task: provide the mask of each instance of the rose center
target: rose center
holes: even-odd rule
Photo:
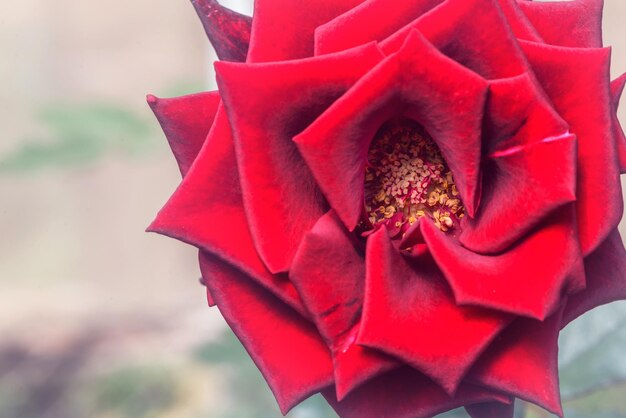
[[[454,229],[464,215],[464,208],[452,175],[439,149],[432,139],[419,124],[409,119],[398,122],[391,122],[383,125],[376,135],[370,147],[365,175],[365,204],[367,219],[372,227],[383,225],[396,232],[403,233],[420,218],[427,216],[444,232]]]

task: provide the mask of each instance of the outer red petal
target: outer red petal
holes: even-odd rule
[[[512,320],[509,316],[474,307],[459,307],[439,270],[430,257],[423,257],[409,261],[401,256],[392,244],[385,228],[381,228],[368,238],[366,260],[367,266],[366,290],[362,324],[356,343],[377,349],[399,358],[421,371],[443,387],[449,393],[454,393],[463,376],[490,342]]]
[[[497,390],[534,403],[557,415],[562,416],[558,376],[558,338],[561,321],[561,310],[543,322],[525,318],[519,318],[504,332],[500,335],[492,345],[482,356],[468,375],[468,380],[475,382],[493,390]]]
[[[506,402],[507,398],[498,393],[465,383],[460,386],[455,396],[451,397],[425,376],[410,368],[403,368],[386,374],[375,379],[358,388],[339,403],[334,397],[334,392],[329,390],[322,393],[341,418],[429,418],[452,409],[469,404],[494,401]]]
[[[483,403],[466,406],[465,409],[472,418],[514,418],[514,401],[508,404],[496,402],[490,402],[488,403]]]
[[[271,291],[280,298],[304,314],[306,312],[295,289],[287,277],[274,275],[269,272],[258,256],[249,231],[244,211],[232,139],[225,113],[221,108],[207,140],[198,157],[198,163],[194,165],[179,187],[158,215],[148,230],[169,236],[191,244],[217,255],[238,267]]]
[[[575,137],[567,132],[568,126],[556,113],[532,78],[526,74],[521,76],[491,82],[484,129],[484,149],[487,154],[483,167],[483,190],[480,209],[474,219],[467,217],[462,221],[460,241],[465,247],[479,253],[495,253],[503,251],[528,232],[550,213],[559,207],[576,199],[576,179],[577,149]]]
[[[273,392],[283,413],[313,394],[332,385],[332,362],[327,348],[313,325],[251,280],[245,274],[220,260],[206,253],[201,253],[200,264],[203,274],[211,279],[207,283],[220,311],[230,327],[242,343],[257,366],[261,371]]]
[[[564,312],[563,325],[564,326],[584,313],[598,306],[626,298],[626,252],[619,233],[616,229],[609,236],[594,252],[585,259],[585,268],[587,279],[587,286],[585,290],[570,297]]]
[[[432,222],[422,222],[420,226],[424,237],[433,256],[453,289],[457,303],[487,307],[524,316],[541,319],[552,314],[561,301],[562,292],[574,285],[567,281],[578,280],[582,263],[573,214],[573,209],[570,205],[556,212],[526,238],[504,253],[493,255],[483,255],[475,253],[461,246],[454,237],[444,233],[437,229]],[[575,286],[577,291],[582,283],[576,281]]]
[[[315,32],[315,54],[318,55],[341,51],[373,41],[381,41],[393,34],[402,27],[408,24],[442,2],[444,0],[397,0],[390,4],[388,0],[368,0],[344,13],[327,23],[318,27]]]
[[[362,245],[346,230],[335,214],[331,211],[320,219],[315,226],[305,237],[295,257],[290,276],[320,332],[331,349],[335,371],[335,384],[338,398],[341,399],[356,386],[396,366],[397,362],[374,350],[354,345],[363,307],[365,268]]]
[[[623,130],[617,115],[619,104],[626,82],[626,74],[624,74],[611,83],[611,96],[613,107],[613,128],[620,168],[622,174],[626,173],[626,137]]]
[[[309,0],[305,1],[293,0],[256,0],[252,28],[252,34],[248,58],[248,62],[264,62],[288,60],[313,56],[314,48],[314,29],[359,4],[364,0]]]
[[[184,177],[198,154],[213,123],[220,100],[218,91],[197,94],[167,99],[161,99],[149,94],[147,100],[163,130],[179,166],[181,173]]]
[[[419,122],[434,138],[455,175],[455,179],[469,213],[473,213],[476,205],[480,158],[480,132],[487,86],[483,79],[444,56],[435,49],[418,32],[413,32],[399,52],[390,56],[362,79],[294,140],[330,204],[349,229],[354,229],[362,214],[364,173],[368,150],[373,137],[381,125],[389,119],[403,115]]]
[[[517,39],[526,40],[537,42],[542,42],[542,38],[521,9],[517,0],[497,0],[514,34]]]
[[[448,0],[381,42],[384,52],[390,53],[398,50],[412,29],[416,29],[437,48],[443,53],[487,79],[505,78],[521,74],[526,71],[527,65],[519,46],[501,10],[497,0]]]
[[[220,60],[240,62],[245,61],[249,47],[252,18],[233,11],[220,5],[217,0],[191,0],[202,22],[204,28]]]
[[[327,210],[327,204],[291,138],[299,133],[363,75],[383,58],[374,43],[363,47],[337,54],[300,60],[266,64],[236,64],[220,62],[216,64],[218,81],[234,136],[245,207],[251,231],[259,254],[272,273],[287,271],[302,237]]]
[[[602,33],[601,28],[603,0],[574,0],[572,1],[549,2],[535,1],[518,1],[519,5],[546,43],[554,45],[573,47],[602,47]]]
[[[623,212],[623,201],[620,184],[618,160],[613,133],[612,114],[609,81],[610,49],[582,49],[566,48],[523,42],[522,46],[540,82],[559,113],[570,124],[570,131],[578,137],[578,169],[577,212],[579,237],[583,254],[587,255],[595,249],[618,224]],[[602,196],[602,205],[597,204],[597,196]]]

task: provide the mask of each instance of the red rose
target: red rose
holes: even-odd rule
[[[216,63],[219,91],[171,99],[148,97],[179,163],[184,180],[149,229],[197,245],[210,303],[216,304],[265,377],[284,413],[311,394],[321,392],[341,417],[427,417],[463,405],[473,417],[512,417],[514,398],[522,398],[562,416],[558,387],[557,338],[561,328],[587,310],[626,296],[624,247],[616,228],[623,211],[619,175],[626,167],[626,141],[615,114],[626,78],[609,81],[610,50],[601,47],[601,0],[584,0],[551,3],[507,0],[397,0],[392,8],[387,0],[256,0],[253,20],[222,8],[213,0],[196,0],[195,5],[222,61]]]

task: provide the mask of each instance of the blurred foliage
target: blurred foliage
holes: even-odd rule
[[[35,116],[43,131],[40,135],[23,139],[19,148],[5,156],[0,156],[0,173],[28,171],[51,167],[70,167],[95,161],[109,153],[120,153],[126,155],[136,155],[149,149],[153,143],[154,135],[157,131],[157,123],[144,115],[139,115],[132,111],[112,105],[94,103],[82,105],[69,105],[55,104],[44,108]]]
[[[126,369],[115,370],[98,378],[88,386],[82,397],[86,404],[85,409],[125,418],[145,418],[153,416],[159,412],[168,408],[177,401],[177,383],[171,371],[161,367],[135,367]]]

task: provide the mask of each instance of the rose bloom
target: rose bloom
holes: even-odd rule
[[[601,46],[602,1],[537,2],[518,0],[311,0],[256,0],[253,19],[223,8],[213,0],[195,0],[194,4],[220,59],[215,65],[219,91],[168,99],[147,97],[169,140],[184,179],[149,229],[199,247],[202,273],[210,304],[217,306],[266,379],[283,412],[319,391],[341,417],[428,417],[463,405],[473,418],[512,418],[515,398],[524,399],[562,416],[558,382],[557,357],[559,330],[593,307],[626,297],[626,258],[617,227],[623,212],[619,174],[626,169],[626,141],[615,112],[626,78],[609,82],[610,50]]]

